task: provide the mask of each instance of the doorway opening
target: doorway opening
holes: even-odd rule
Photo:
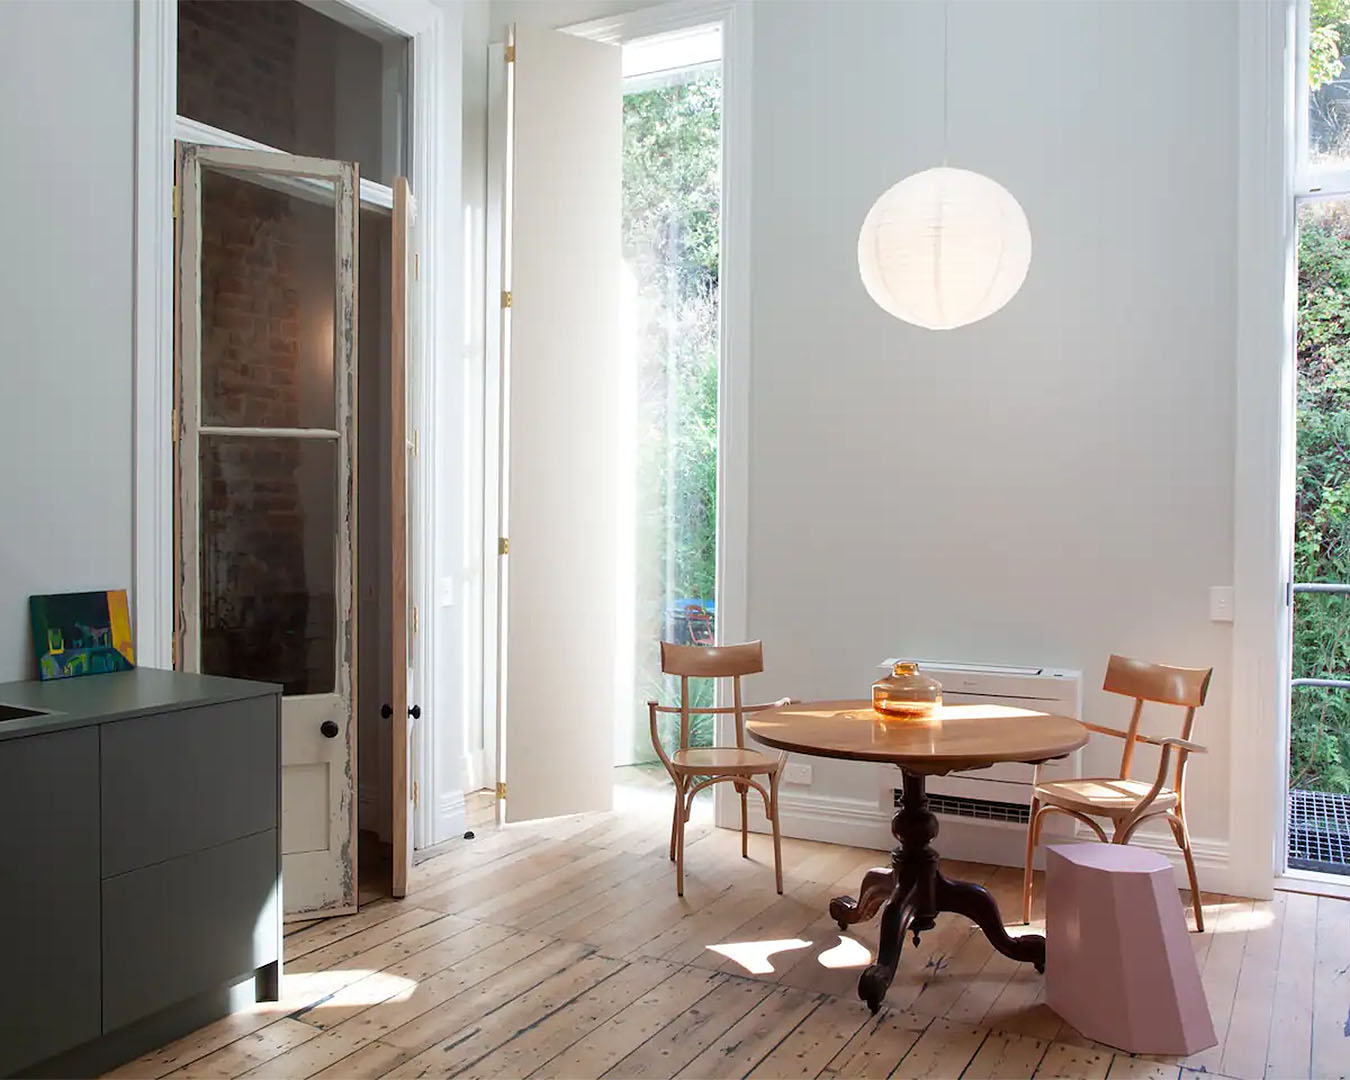
[[[197,181],[180,178],[179,313],[175,352],[180,394],[177,550],[179,668],[283,684],[282,843],[288,917],[340,913],[399,888],[390,857],[397,851],[399,791],[388,703],[404,697],[407,582],[390,588],[407,561],[402,401],[407,275],[395,273],[395,247],[406,247],[408,147],[409,39],[336,4],[321,12],[297,0],[182,0],[177,6],[177,130]]]
[[[1350,197],[1303,200],[1297,208],[1298,247],[1296,432],[1297,436],[1292,659],[1287,826],[1287,864],[1290,869],[1350,876],[1350,498],[1350,303]]]
[[[621,440],[628,452],[626,505],[631,523],[631,586],[620,594],[633,620],[627,642],[620,638],[620,685],[627,688],[615,715],[615,764],[625,778],[631,766],[658,784],[666,779],[653,748],[647,701],[678,702],[679,679],[661,673],[659,641],[710,646],[716,639],[719,411],[721,359],[721,279],[723,83],[720,24],[635,40],[623,46],[622,224],[625,351],[619,415],[633,419]],[[714,744],[714,715],[691,717],[691,745]],[[712,680],[691,680],[694,707],[714,705]],[[661,716],[659,734],[668,749],[678,740],[679,717]]]

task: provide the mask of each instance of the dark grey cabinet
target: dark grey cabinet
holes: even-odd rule
[[[98,768],[98,729],[91,728],[31,737],[0,746],[0,950],[3,972],[0,976],[0,1075],[6,1075],[99,1036],[101,1029]]]
[[[98,1072],[181,1035],[227,1012],[230,987],[253,978],[262,993],[274,995],[279,982],[281,942],[280,801],[280,689],[260,684],[143,669],[58,683],[0,685],[0,703],[42,711],[0,726],[0,1076],[37,1072],[60,1076]]]

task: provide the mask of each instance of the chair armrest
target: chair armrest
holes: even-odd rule
[[[1173,737],[1160,738],[1136,732],[1135,739],[1143,743],[1160,747],[1169,746],[1190,752],[1201,753],[1207,752],[1207,748],[1200,744]],[[1091,731],[1110,735],[1124,739],[1129,737],[1128,732],[1084,721],[1079,722]]]
[[[775,701],[757,704],[747,705],[742,706],[742,712],[751,712],[762,711],[767,709],[780,707],[796,703],[792,698],[785,697]]]
[[[662,711],[655,700],[648,700],[649,711],[650,733],[653,746],[666,770],[674,781],[676,777],[672,762],[660,740],[657,723],[657,713]]]
[[[1149,739],[1148,741],[1160,746],[1171,747],[1190,753],[1207,753],[1208,749],[1204,745],[1174,737],[1158,739]]]

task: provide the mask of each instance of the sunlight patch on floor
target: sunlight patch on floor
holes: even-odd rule
[[[360,1007],[407,1000],[418,987],[417,981],[383,971],[338,968],[312,972],[284,973],[282,979],[282,993],[280,1002],[258,1001],[251,1011],[258,1013],[290,1013],[301,1010],[341,1007]]]
[[[812,942],[798,938],[761,941],[731,942],[707,946],[709,950],[721,954],[739,965],[750,974],[765,974],[774,973],[775,969],[770,959],[775,953],[799,950],[810,947]]]
[[[869,949],[856,939],[840,934],[838,944],[825,951],[817,958],[821,966],[830,969],[857,968],[871,963],[872,955]]]

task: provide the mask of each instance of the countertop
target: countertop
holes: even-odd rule
[[[43,714],[0,722],[0,741],[215,703],[249,699],[279,693],[280,685],[148,668],[138,668],[131,671],[85,676],[44,682],[35,680],[0,684],[0,704],[44,710]]]

